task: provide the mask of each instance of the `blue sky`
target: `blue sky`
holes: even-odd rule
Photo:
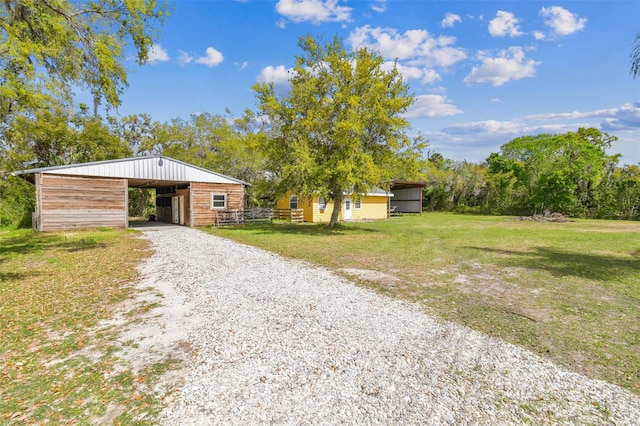
[[[257,106],[251,86],[259,81],[269,81],[286,88],[287,69],[294,65],[294,56],[301,53],[297,45],[299,37],[308,34],[330,40],[336,33],[349,48],[366,46],[379,51],[390,64],[395,59],[416,100],[407,115],[412,125],[411,134],[421,133],[429,142],[429,150],[457,160],[481,161],[505,143],[517,136],[574,131],[579,127],[596,127],[620,138],[611,151],[624,154],[621,163],[640,164],[640,78],[634,80],[630,74],[630,56],[635,34],[640,32],[640,2],[636,0],[618,1],[535,1],[281,0],[277,1],[170,0],[171,12],[150,55],[150,62],[142,67],[130,66],[129,87],[123,95],[119,115],[146,113],[159,122],[202,112],[224,115],[227,108],[236,116]]]

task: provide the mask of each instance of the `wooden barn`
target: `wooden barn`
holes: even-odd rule
[[[26,170],[14,173],[26,177],[34,183],[36,194],[36,206],[33,218],[34,229],[38,231],[53,231],[80,228],[112,227],[119,228],[128,228],[128,188],[154,188],[156,193],[157,220],[172,223],[191,226],[214,224],[217,212],[242,210],[244,206],[245,182],[167,157],[156,156],[152,157],[139,157]]]

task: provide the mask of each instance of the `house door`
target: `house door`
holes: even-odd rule
[[[177,224],[184,225],[184,196],[173,196],[171,206],[172,204],[172,223]]]
[[[343,216],[344,220],[351,220],[352,218],[352,201],[350,198],[346,198],[344,202],[344,212]]]

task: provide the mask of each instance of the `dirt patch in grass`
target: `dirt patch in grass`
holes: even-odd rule
[[[122,328],[134,327],[148,307],[148,301],[135,297],[142,293],[133,285],[139,279],[138,263],[150,254],[146,242],[137,232],[105,230],[34,234],[29,231],[0,231],[0,341],[0,423],[7,424],[87,424],[92,423],[152,424],[161,396],[154,388],[163,372],[171,368],[171,359],[148,359],[136,366],[123,356],[127,349],[140,344],[134,339],[123,340]]]
[[[339,268],[337,271],[347,275],[349,277],[373,282],[378,284],[385,288],[396,288],[402,285],[402,281],[394,275],[387,273],[368,269],[346,268]]]

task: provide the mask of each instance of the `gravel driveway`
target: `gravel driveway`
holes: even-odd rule
[[[156,253],[142,267],[145,278],[141,285],[162,292],[164,306],[153,312],[160,328],[149,328],[138,336],[150,359],[159,339],[176,354],[184,356],[183,368],[169,377],[176,389],[168,395],[161,419],[165,425],[252,424],[368,424],[491,425],[508,424],[600,424],[633,425],[640,419],[640,398],[618,387],[566,371],[526,351],[458,325],[428,316],[418,305],[392,300],[358,287],[327,270],[187,228],[177,227],[143,231]]]

